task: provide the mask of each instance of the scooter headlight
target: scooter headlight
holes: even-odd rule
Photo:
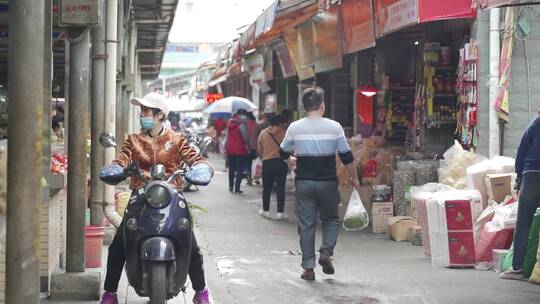
[[[126,225],[129,230],[134,231],[138,229],[138,224],[136,219],[135,218],[131,218],[127,220]]]
[[[146,191],[146,199],[149,205],[153,207],[154,208],[163,208],[167,206],[169,204],[170,200],[170,196],[169,192],[167,188],[161,185],[156,185],[149,187]]]
[[[190,221],[188,220],[189,219],[183,218],[179,220],[177,224],[177,228],[182,231],[187,230],[190,228]]]

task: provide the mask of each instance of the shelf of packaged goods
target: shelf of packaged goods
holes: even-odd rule
[[[448,125],[457,124],[457,120],[446,120],[444,121],[436,121],[435,123],[439,125]]]
[[[435,67],[433,68],[437,71],[452,71],[457,70],[457,67],[453,66],[438,66],[440,67]]]
[[[394,90],[395,91],[413,91],[417,89],[414,87],[393,87],[389,89],[390,91]]]
[[[435,93],[434,98],[457,98],[457,95],[453,94],[436,94]]]

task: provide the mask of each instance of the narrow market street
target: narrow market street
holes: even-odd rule
[[[325,276],[319,267],[316,271],[317,279],[312,283],[301,280],[300,255],[294,213],[294,193],[288,191],[286,208],[289,219],[283,222],[264,219],[257,214],[261,203],[260,194],[262,186],[243,186],[244,194],[237,195],[227,192],[227,179],[222,158],[214,155],[211,160],[216,165],[217,173],[211,185],[198,192],[193,192],[186,195],[189,200],[208,209],[208,214],[196,210],[197,237],[204,254],[207,280],[217,304],[238,304],[245,303],[268,304],[284,303],[291,304],[325,304],[424,303],[428,304],[489,303],[539,303],[540,293],[538,286],[525,282],[501,280],[495,272],[470,269],[449,269],[433,266],[424,255],[422,247],[413,246],[408,242],[399,243],[390,241],[386,235],[375,235],[368,232],[341,232],[335,256],[336,276]],[[130,287],[126,303],[127,284],[124,275],[119,292],[119,303],[146,304],[148,299],[138,297]],[[60,302],[44,300],[43,304],[92,303],[97,302]],[[189,288],[185,300],[190,303],[193,296],[193,291]],[[181,295],[168,303],[185,303]],[[270,209],[275,219],[275,202]],[[292,187],[292,181],[289,181],[288,190]]]

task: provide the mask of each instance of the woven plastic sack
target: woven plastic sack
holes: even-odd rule
[[[534,266],[537,261],[537,250],[539,243],[540,219],[540,208],[538,208],[534,217],[529,233],[527,247],[523,266],[524,276],[526,277],[530,277],[532,273]]]
[[[343,224],[344,229],[350,231],[357,231],[361,230],[365,228],[369,225],[369,217],[367,212],[363,204],[359,194],[357,190],[354,190],[352,194],[344,217]]]
[[[531,275],[529,279],[529,282],[533,283],[538,284],[540,285],[540,243],[537,250],[537,261]],[[540,237],[540,231],[539,233],[539,239]]]

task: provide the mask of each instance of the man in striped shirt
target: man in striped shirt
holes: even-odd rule
[[[300,244],[302,252],[302,267],[304,271],[301,278],[310,281],[315,279],[314,269],[316,264],[315,241],[318,211],[322,224],[323,239],[321,248],[319,262],[325,274],[335,274],[335,269],[332,263],[332,258],[340,229],[339,206],[340,201],[336,168],[336,152],[346,167],[351,179],[351,183],[355,189],[359,187],[353,155],[346,140],[343,129],[339,123],[323,117],[325,112],[324,93],[320,87],[306,89],[302,94],[302,102],[307,113],[307,117],[293,123],[289,127],[281,146],[281,158],[289,159],[294,151],[295,155],[291,160],[297,164],[296,177],[296,213],[298,221],[298,232],[300,236]]]

